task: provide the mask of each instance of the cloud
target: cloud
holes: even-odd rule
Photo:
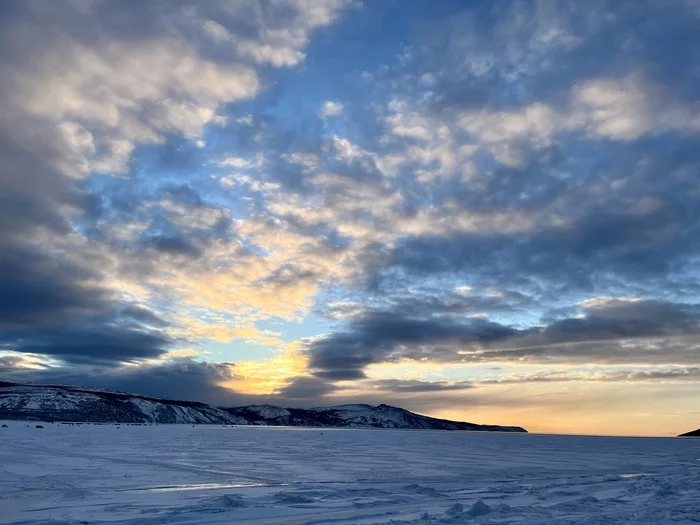
[[[659,368],[636,370],[613,370],[600,372],[574,373],[567,371],[546,371],[548,372],[514,374],[500,379],[479,381],[479,384],[485,385],[492,384],[544,383],[573,382],[606,382],[615,383],[638,382],[661,382],[696,381],[700,376],[700,367],[660,367]]]
[[[490,151],[498,161],[508,165],[518,165],[522,163],[522,152],[517,151],[527,146],[537,148],[549,147],[560,133],[583,132],[595,137],[624,141],[636,140],[647,134],[675,132],[693,134],[700,132],[700,111],[693,102],[685,106],[664,91],[664,87],[651,84],[642,77],[633,75],[625,78],[604,78],[590,79],[572,88],[568,107],[560,108],[537,102],[514,111],[475,110],[463,113],[460,118],[460,126],[475,138],[476,145]]]
[[[201,401],[217,405],[230,406],[245,404],[247,398],[217,385],[235,376],[235,366],[230,363],[208,363],[189,358],[177,358],[143,364],[139,366],[107,367],[92,366],[88,368],[77,366],[69,368],[57,367],[40,370],[24,370],[13,367],[6,371],[5,377],[18,382],[33,382],[41,384],[68,384],[121,391],[156,397],[164,397],[179,400]]]
[[[95,171],[120,172],[126,170],[126,163],[137,142],[161,143],[167,133],[181,133],[190,138],[200,137],[204,128],[216,115],[218,105],[250,97],[258,92],[260,84],[256,71],[246,66],[217,64],[203,59],[182,41],[166,38],[137,42],[112,41],[101,47],[79,43],[64,35],[55,46],[39,51],[39,56],[29,60],[25,69],[7,71],[10,95],[14,104],[30,117],[61,122],[58,128],[66,137],[77,157],[81,158],[82,172]],[[50,66],[53,62],[62,64],[62,73],[56,76]],[[38,87],[51,85],[48,91]],[[28,90],[22,86],[37,86]]]
[[[460,360],[455,351],[444,350],[434,347],[443,344],[460,343],[465,345],[484,344],[490,341],[504,340],[508,335],[514,335],[516,331],[500,324],[481,319],[469,319],[459,320],[410,318],[394,312],[370,312],[351,323],[352,331],[334,333],[327,337],[311,342],[309,349],[309,365],[319,377],[336,380],[360,379],[364,377],[363,369],[371,364],[411,357],[417,359],[429,356],[433,359],[438,359],[446,354],[452,354],[451,359]]]
[[[154,358],[163,354],[173,341],[158,330],[148,329],[128,317],[122,317],[117,314],[112,319],[84,319],[79,325],[41,329],[29,331],[13,331],[4,335],[0,341],[3,347],[10,350],[55,357],[69,363],[111,362],[116,363],[127,362],[147,358]]]
[[[303,50],[308,44],[311,33],[317,28],[331,24],[343,10],[353,6],[353,0],[332,0],[319,3],[312,3],[301,0],[293,0],[269,5],[256,2],[242,2],[228,5],[220,11],[209,15],[218,20],[209,19],[200,21],[202,33],[215,43],[230,46],[238,57],[260,64],[269,64],[276,67],[292,67],[300,63],[305,57]],[[226,27],[219,22],[228,19],[234,21],[233,27]],[[211,6],[205,4],[199,6],[205,10],[210,10]]]
[[[279,395],[289,403],[304,401],[313,403],[317,403],[325,396],[336,389],[333,384],[317,378],[301,376],[294,379],[286,386],[280,390]]]
[[[338,116],[342,114],[344,110],[344,107],[342,103],[331,101],[327,101],[322,104],[320,111],[321,118],[325,118]]]
[[[196,248],[191,242],[180,235],[152,235],[146,242],[155,249],[162,252],[197,256],[201,254],[201,251]]]
[[[385,29],[380,46],[368,21],[392,20],[394,7],[370,5],[345,18],[358,1],[129,2],[103,0],[96,2],[4,2],[0,11],[0,140],[0,344],[7,369],[66,379],[174,393],[180,379],[211,399],[289,400],[301,405],[344,399],[394,400],[425,408],[433,401],[444,409],[460,396],[500,406],[518,405],[495,380],[521,381],[532,393],[558,383],[688,382],[698,364],[697,254],[700,247],[697,134],[700,129],[697,89],[697,11],[687,2],[622,1],[616,4],[454,3]],[[221,370],[193,359],[211,344],[221,353],[202,354],[228,362]],[[570,367],[596,367],[596,373],[570,371]],[[495,363],[507,370],[496,374],[484,371]],[[397,376],[376,376],[384,366]],[[347,47],[349,32],[362,37]],[[457,375],[440,375],[450,365]]]
[[[700,334],[700,311],[697,306],[666,303],[658,301],[626,301],[607,298],[584,304],[580,316],[560,319],[538,326],[519,328],[476,317],[464,316],[462,312],[450,312],[450,306],[432,302],[414,304],[388,311],[369,311],[352,318],[346,331],[339,331],[308,343],[309,366],[318,377],[335,380],[361,379],[365,377],[364,371],[369,365],[386,362],[398,363],[404,361],[448,363],[528,362],[533,363],[620,363],[643,364],[648,362],[685,363],[697,364],[698,360],[694,354]],[[659,341],[664,339],[668,343],[659,347]]]
[[[100,284],[100,276],[70,261],[56,260],[46,254],[17,245],[5,243],[6,252],[0,265],[0,325],[2,333],[0,347],[8,350],[51,356],[69,362],[118,362],[157,357],[166,351],[174,341],[165,333],[169,323],[150,310],[121,301]]]
[[[192,311],[169,311],[170,304],[200,287],[192,278],[212,275],[214,263],[199,263],[206,255],[220,263],[224,257],[243,252],[230,234],[231,212],[172,179],[201,168],[207,143],[203,138],[207,125],[227,122],[219,113],[231,104],[251,99],[263,90],[265,81],[261,65],[289,67],[300,63],[313,30],[332,23],[350,3],[340,0],[317,5],[294,1],[275,3],[264,9],[258,2],[214,5],[204,2],[169,3],[158,0],[148,5],[108,1],[55,4],[13,2],[5,6],[0,29],[0,85],[2,106],[12,109],[0,116],[0,222],[0,247],[5,278],[0,278],[0,324],[3,328],[2,347],[14,351],[51,356],[65,363],[123,363],[158,358],[192,333]],[[275,338],[253,327],[250,317],[228,333],[270,343]],[[243,269],[233,279],[251,288],[265,273],[246,277]],[[170,174],[160,185],[152,174],[153,166]],[[135,308],[143,303],[152,306],[149,320]],[[213,299],[214,291],[203,295],[222,306],[225,298]],[[277,291],[291,288],[280,283],[274,286]],[[253,311],[267,299],[254,300]],[[220,338],[213,325],[208,335]]]
[[[381,379],[383,380],[363,381],[363,386],[385,392],[403,394],[432,392],[451,391],[459,391],[469,389],[474,387],[474,383],[466,381],[458,381],[454,382],[444,381],[424,381],[413,379]]]
[[[491,235],[486,232],[458,232],[444,236],[426,234],[403,238],[395,244],[388,262],[389,267],[405,269],[413,273],[456,273],[467,272],[491,279],[531,276],[553,284],[561,283],[574,288],[590,289],[602,273],[609,272],[629,282],[644,276],[651,277],[668,275],[696,251],[693,233],[698,225],[685,192],[690,191],[690,178],[698,165],[698,159],[680,142],[675,153],[665,150],[650,154],[643,144],[628,148],[607,166],[605,177],[593,174],[564,182],[555,175],[568,169],[559,159],[534,159],[525,167],[501,168],[492,174],[487,187],[459,195],[463,207],[482,206],[487,203],[492,206],[521,206],[526,209],[539,208],[530,229]],[[672,184],[657,184],[662,173],[669,168],[679,175]]]

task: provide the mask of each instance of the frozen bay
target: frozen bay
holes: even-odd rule
[[[239,523],[282,524],[390,524],[473,523],[506,524],[565,523],[600,524],[631,523],[698,523],[700,519],[700,439],[593,437],[467,432],[164,425],[155,426],[43,424],[44,430],[21,421],[8,421],[0,434],[0,523],[217,524]]]

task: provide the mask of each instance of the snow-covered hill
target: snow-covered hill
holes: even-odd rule
[[[138,423],[223,424],[285,426],[329,427],[357,427],[525,432],[522,428],[449,421],[416,414],[403,409],[386,405],[343,405],[308,409],[286,408],[269,405],[255,405],[229,408],[217,407],[197,402],[179,401],[104,390],[65,386],[20,385],[0,382],[0,419]]]
[[[0,419],[52,420],[65,421],[113,422],[132,423],[180,423],[203,424],[246,424],[247,422],[236,417],[222,409],[201,403],[152,398],[143,396],[97,389],[64,386],[0,385]]]

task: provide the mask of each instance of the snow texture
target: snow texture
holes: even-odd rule
[[[0,428],[0,523],[149,525],[162,524],[259,524],[279,525],[362,524],[366,525],[497,524],[507,525],[556,524],[697,524],[700,519],[700,441],[691,439],[653,438],[613,438],[422,430],[342,429],[199,425],[132,425],[53,423],[40,430],[28,422],[6,421],[7,428]]]

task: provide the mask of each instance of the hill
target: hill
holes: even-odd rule
[[[281,407],[269,405],[254,405],[239,407],[218,407],[197,402],[181,401],[99,389],[53,385],[23,385],[0,382],[0,419],[39,420],[112,423],[159,423],[290,426],[325,427],[362,427],[385,428],[518,432],[527,432],[521,427],[478,424],[445,420],[417,414],[404,409],[383,404],[376,406],[361,404],[332,406],[306,409]]]

